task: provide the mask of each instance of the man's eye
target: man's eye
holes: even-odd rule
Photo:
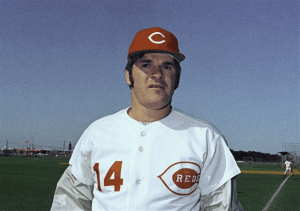
[[[171,70],[173,68],[171,66],[167,65],[166,66],[165,64],[164,69]]]
[[[150,65],[148,64],[142,64],[141,68],[142,67],[150,67]]]

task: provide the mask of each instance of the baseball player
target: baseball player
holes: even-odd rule
[[[289,170],[290,174],[294,177],[292,178],[295,179],[293,172],[292,173],[293,164],[290,160],[290,159],[289,157],[287,161],[285,161],[284,168],[285,170],[283,179],[285,179],[286,174]]]
[[[57,185],[51,210],[173,210],[244,210],[237,199],[236,182],[235,178],[240,171],[232,155],[222,134],[210,124],[187,114],[171,106],[174,91],[178,88],[181,71],[180,62],[184,60],[186,56],[179,52],[177,38],[170,32],[157,26],[139,31],[135,36],[129,48],[125,73],[125,78],[131,93],[131,106],[111,115],[102,118],[92,123],[84,132],[77,144],[70,160],[70,165],[63,174]]]

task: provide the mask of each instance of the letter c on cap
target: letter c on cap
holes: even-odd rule
[[[152,36],[157,35],[155,34],[159,34],[164,38],[166,37],[160,32],[155,32],[151,34],[148,38],[150,41],[156,44],[161,44],[165,42],[165,40],[158,41],[154,41],[152,38]]]

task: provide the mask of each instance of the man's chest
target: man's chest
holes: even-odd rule
[[[162,200],[174,200],[180,204],[182,200],[197,200],[200,194],[197,188],[201,174],[201,169],[203,165],[203,158],[206,152],[206,145],[205,140],[201,141],[201,134],[195,134],[185,131],[164,131],[160,133],[154,130],[148,130],[145,128],[135,133],[121,132],[116,133],[114,136],[107,134],[105,139],[102,138],[98,141],[94,141],[94,149],[91,156],[91,164],[93,168],[95,185],[97,183],[96,195],[105,198],[112,194],[116,196],[122,196],[124,205],[132,207],[132,203],[141,208],[149,203],[155,202],[155,204]],[[141,203],[139,206],[135,203]]]

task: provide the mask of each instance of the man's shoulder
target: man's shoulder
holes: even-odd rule
[[[220,135],[220,136],[224,136],[222,134],[212,123],[200,118],[196,117],[185,112],[181,110],[176,108],[172,108],[172,118],[170,118],[170,121],[178,122],[176,123],[179,124],[185,127],[193,127],[206,128]]]
[[[120,117],[125,113],[127,112],[127,108],[125,109],[123,109],[115,113],[111,114],[108,115],[100,118],[91,123],[92,124],[88,127],[92,127],[97,126],[103,124],[107,124],[112,123],[116,120],[115,119]]]

